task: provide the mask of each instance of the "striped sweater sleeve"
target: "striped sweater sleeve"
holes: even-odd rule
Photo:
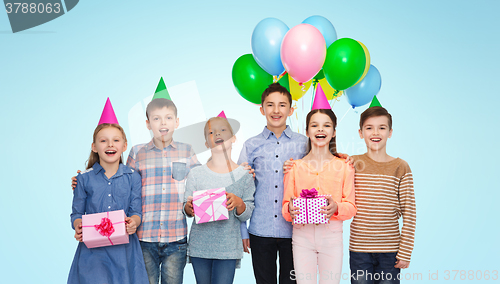
[[[399,199],[401,212],[403,219],[403,224],[398,254],[395,258],[406,261],[410,261],[413,248],[414,244],[414,240],[416,225],[416,208],[413,184],[413,178],[412,173],[408,165],[406,165],[406,172],[401,178],[399,186]]]

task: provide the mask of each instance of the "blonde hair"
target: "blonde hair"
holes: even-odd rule
[[[103,123],[103,124],[98,125],[95,130],[93,136],[93,142],[95,145],[97,135],[101,130],[110,127],[114,127],[120,131],[126,143],[127,141],[126,136],[124,131],[122,127],[120,125],[116,124]],[[100,162],[99,155],[91,150],[91,152],[88,160],[87,161],[87,165],[86,169],[88,169],[92,167],[96,162]],[[120,156],[120,161],[118,162],[122,163],[122,159]]]
[[[230,132],[232,136],[234,136],[234,132],[228,120],[224,118],[220,117],[213,117],[209,119],[205,125],[204,130],[204,134],[206,142],[208,142],[207,137],[208,139],[208,137],[207,133],[210,127],[210,123],[213,121],[224,121],[227,125]]]

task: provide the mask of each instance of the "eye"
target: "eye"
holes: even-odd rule
[[[160,119],[156,117],[152,120],[157,121]]]
[[[384,127],[379,128],[382,130],[383,130],[387,129]]]
[[[115,139],[114,142],[119,142],[120,140],[119,139]]]
[[[212,135],[213,133],[213,131],[209,131],[209,134]]]

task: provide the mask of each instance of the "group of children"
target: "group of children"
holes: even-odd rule
[[[405,161],[386,155],[386,141],[392,134],[392,117],[383,107],[371,107],[361,114],[359,135],[367,144],[367,154],[350,157],[336,152],[336,118],[329,106],[312,109],[306,120],[306,137],[291,130],[285,121],[293,112],[291,95],[286,88],[274,82],[263,92],[261,110],[268,123],[261,133],[245,142],[237,164],[230,159],[235,136],[227,119],[218,116],[207,121],[204,131],[206,143],[212,154],[206,165],[200,165],[190,145],[173,141],[172,136],[179,123],[176,107],[170,99],[154,98],[146,108],[146,124],[153,134],[151,142],[132,147],[125,167],[120,157],[127,147],[125,133],[115,120],[98,124],[96,128],[87,170],[77,175],[71,218],[76,240],[80,241],[70,271],[68,283],[159,283],[182,283],[184,268],[188,259],[192,264],[197,283],[233,283],[235,269],[239,267],[243,252],[250,248],[255,279],[258,284],[277,283],[277,259],[279,255],[279,283],[340,283],[343,253],[342,221],[352,218],[349,251],[352,283],[399,283],[398,272],[409,266],[415,230],[415,203],[411,171]],[[129,244],[88,249],[82,242],[81,215],[108,211],[125,210],[127,232],[131,235]],[[193,192],[221,187],[226,189],[226,205],[230,215],[227,220],[197,224],[193,221],[188,243],[186,216],[193,217]],[[292,224],[300,210],[292,202],[302,190],[313,188],[326,197],[329,204],[321,209],[329,220],[326,224]],[[403,215],[403,227],[400,235],[398,219]],[[248,163],[250,170],[238,165]],[[248,230],[245,222],[250,219]]]

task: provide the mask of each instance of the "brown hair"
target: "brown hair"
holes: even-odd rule
[[[170,100],[163,98],[156,98],[158,99],[154,99],[147,105],[146,112],[146,116],[149,121],[149,116],[150,112],[157,109],[161,109],[165,107],[173,109],[175,117],[177,117],[177,109],[174,103]]]
[[[306,131],[308,131],[310,121],[313,115],[317,113],[320,113],[328,115],[332,121],[333,125],[334,132],[337,124],[337,120],[336,116],[332,110],[330,109],[314,109],[316,110],[311,110],[308,114],[306,118]],[[329,143],[329,149],[332,154],[336,156],[338,156],[336,148],[336,136],[333,136]],[[307,152],[308,154],[311,150],[311,142],[310,138],[308,138]]]
[[[98,133],[103,129],[110,127],[114,127],[118,129],[122,134],[124,140],[127,142],[126,136],[124,131],[122,127],[120,125],[116,124],[103,123],[103,124],[98,125],[95,130],[93,136],[93,143],[96,143],[96,138]],[[91,150],[91,152],[88,160],[87,161],[87,165],[86,169],[93,167],[93,166],[96,162],[100,162],[99,155]],[[122,159],[120,156],[120,161],[118,162],[122,163]]]
[[[266,88],[262,94],[261,99],[261,104],[263,107],[263,104],[267,96],[274,92],[278,92],[286,96],[289,102],[290,106],[292,105],[292,97],[290,93],[286,88],[282,86],[278,83],[273,83],[268,86],[268,88]]]
[[[388,119],[388,126],[390,131],[392,128],[392,117],[385,108],[379,106],[375,106],[367,109],[361,114],[360,119],[360,129],[362,129],[365,122],[368,118],[382,116],[386,116]]]

